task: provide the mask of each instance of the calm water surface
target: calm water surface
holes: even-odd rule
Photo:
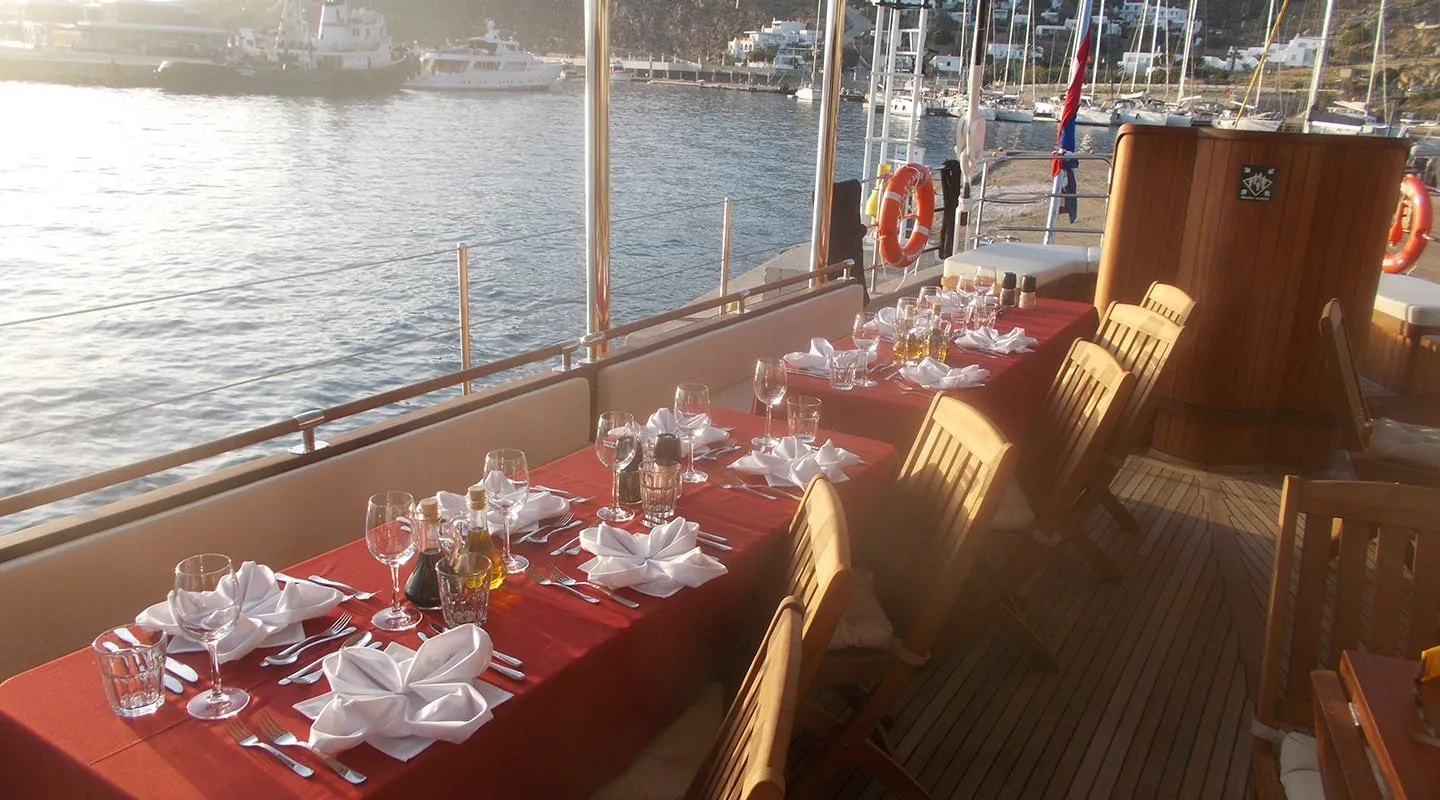
[[[408,93],[367,101],[170,95],[162,92],[0,83],[0,266],[8,298],[0,311],[0,496],[113,467],[459,368],[454,244],[470,243],[473,357],[477,363],[583,333],[583,98],[574,82],[550,93],[460,96]],[[612,95],[612,266],[617,322],[670,308],[714,288],[718,278],[721,209],[675,210],[737,197],[732,248],[738,273],[807,238],[818,107],[780,96],[637,84],[616,87]],[[31,318],[361,264],[368,266],[327,275],[38,321]],[[841,114],[839,176],[859,176],[864,110],[846,103]],[[1050,148],[1055,126],[990,124],[990,146]],[[921,137],[932,166],[948,156],[953,140],[953,120],[927,119]],[[262,449],[112,490],[89,504],[254,456]],[[1,533],[81,506],[78,501],[0,521]],[[325,426],[330,434],[369,421],[358,419]],[[1109,150],[1109,133],[1101,131],[1096,149]]]

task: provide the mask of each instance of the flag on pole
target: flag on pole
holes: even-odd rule
[[[1071,75],[1064,99],[1058,126],[1056,157],[1052,161],[1052,178],[1064,173],[1063,193],[1073,195],[1076,191],[1075,169],[1079,166],[1079,160],[1067,157],[1075,153],[1076,123],[1086,67],[1092,47],[1092,27],[1091,20],[1092,0],[1081,0],[1077,12],[1076,45]],[[1070,196],[1062,198],[1064,207],[1072,224],[1077,220],[1077,198]]]

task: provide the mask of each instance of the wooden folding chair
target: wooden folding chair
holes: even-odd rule
[[[850,598],[853,583],[848,528],[839,497],[830,481],[823,476],[816,476],[808,485],[790,527],[790,558],[786,573],[785,594],[799,598],[804,603],[803,650],[800,690],[802,696],[807,692],[823,660]]]
[[[805,726],[822,737],[814,758],[801,772],[793,792],[796,797],[821,797],[847,761],[863,767],[901,797],[923,798],[927,795],[894,759],[883,740],[880,724],[915,670],[924,663],[967,579],[989,524],[1012,477],[1016,460],[1013,447],[986,417],[956,398],[940,395],[932,402],[928,417],[899,474],[876,525],[884,543],[884,558],[873,564],[876,574],[874,592],[894,627],[895,639],[888,647],[833,650],[827,654],[816,679],[819,684],[855,689],[854,713],[843,723],[812,704],[801,709]],[[855,593],[872,591],[866,584],[856,584]]]
[[[1321,320],[1321,330],[1332,395],[1341,415],[1341,429],[1344,447],[1348,450],[1357,476],[1365,480],[1395,482],[1440,488],[1440,429],[1385,419],[1372,418],[1362,391],[1346,329],[1340,301],[1331,299],[1325,306]]]
[[[1154,410],[1155,391],[1164,375],[1185,327],[1166,318],[1161,312],[1129,304],[1111,303],[1093,340],[1116,358],[1123,367],[1135,376],[1136,384],[1115,431],[1105,448],[1082,500],[1088,510],[1090,502],[1098,502],[1124,530],[1138,531],[1138,523],[1110,489],[1110,485],[1149,423]]]
[[[1281,748],[1313,748],[1314,744],[1295,734],[1285,737],[1280,728],[1314,728],[1311,670],[1337,668],[1342,651],[1362,648],[1371,653],[1416,659],[1424,648],[1440,643],[1440,582],[1433,579],[1440,571],[1440,491],[1407,485],[1350,481],[1309,481],[1287,476],[1282,494],[1254,732],[1252,786],[1258,798],[1285,798],[1277,757]],[[1331,559],[1332,536],[1338,543],[1338,558]],[[1413,549],[1413,567],[1406,567],[1407,553]],[[1354,747],[1345,751],[1353,761]]]
[[[785,795],[786,762],[799,693],[802,647],[803,604],[795,597],[787,597],[779,606],[737,696],[731,704],[715,744],[684,796],[689,800],[781,800]]]
[[[985,606],[1004,601],[1039,569],[1055,544],[1070,542],[1106,579],[1118,579],[1118,571],[1105,553],[1075,524],[1078,502],[1095,475],[1100,456],[1111,438],[1134,391],[1136,380],[1103,346],[1082,340],[1075,340],[1046,397],[1040,416],[1022,448],[1015,489],[1008,493],[991,529],[996,533],[995,544],[1010,546],[1006,565],[989,585]],[[1054,667],[1053,657],[1032,637],[1019,641],[1042,666]]]
[[[1143,308],[1156,312],[1178,325],[1184,326],[1197,303],[1186,293],[1177,287],[1156,281],[1149,286],[1141,304]]]

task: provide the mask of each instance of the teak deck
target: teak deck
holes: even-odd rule
[[[1102,513],[1089,518],[1089,531],[1122,570],[1121,581],[1106,584],[1073,548],[1051,563],[1023,596],[1027,619],[1061,664],[1059,672],[1037,671],[1004,637],[991,632],[970,647],[932,658],[895,711],[890,738],[902,763],[935,798],[1245,798],[1251,752],[1249,726],[1254,710],[1279,501],[1279,476],[1223,476],[1175,468],[1147,459],[1131,458],[1113,486],[1141,523],[1142,535],[1125,535]],[[838,798],[877,798],[885,795],[863,773],[852,772]]]

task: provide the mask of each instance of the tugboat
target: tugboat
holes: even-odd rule
[[[214,64],[166,60],[156,70],[156,82],[163,88],[171,91],[221,93],[300,94],[311,95],[380,93],[396,91],[413,71],[413,64],[404,48],[393,46],[383,14],[360,8],[351,8],[348,0],[322,0],[318,25],[307,25],[301,0],[285,0],[273,47],[258,43],[263,37],[240,36],[233,50],[239,57]]]

